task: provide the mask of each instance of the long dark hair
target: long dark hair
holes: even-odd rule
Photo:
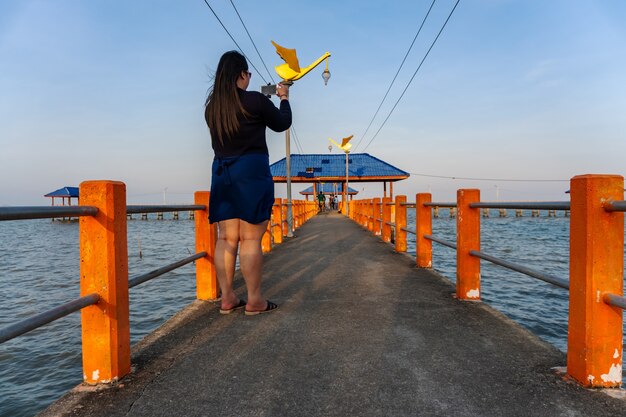
[[[244,56],[240,53],[236,51],[230,51],[223,54],[219,62],[215,76],[214,84],[205,102],[205,119],[208,127],[216,132],[219,140],[223,144],[224,138],[231,136],[239,131],[239,122],[237,116],[240,113],[247,115],[241,103],[237,89],[237,81],[241,74],[248,71],[248,65]]]

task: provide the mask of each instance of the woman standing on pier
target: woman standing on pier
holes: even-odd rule
[[[274,186],[269,167],[269,156],[265,134],[266,126],[277,132],[284,131],[290,127],[292,118],[287,86],[277,84],[276,93],[280,100],[280,107],[276,108],[268,98],[260,93],[247,91],[251,77],[245,57],[237,51],[231,51],[224,54],[220,59],[212,88],[205,103],[205,119],[210,130],[212,145],[215,155],[212,166],[211,193],[209,207],[209,216],[211,223],[218,222],[219,233],[215,253],[215,267],[221,291],[221,314],[228,314],[243,307],[247,316],[275,310],[278,306],[261,295],[262,262],[261,239],[267,227],[274,200]],[[233,281],[238,248],[241,271],[245,280],[248,296],[247,303],[237,298],[233,291]]]

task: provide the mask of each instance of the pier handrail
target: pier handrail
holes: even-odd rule
[[[624,232],[624,214],[626,206],[623,177],[608,175],[582,175],[571,179],[571,201],[521,202],[480,202],[480,190],[458,189],[456,202],[432,202],[430,193],[418,193],[414,204],[406,201],[406,196],[397,196],[394,202],[385,197],[381,208],[371,211],[372,199],[351,201],[350,218],[369,229],[369,223],[383,223],[382,240],[391,242],[391,227],[395,229],[395,247],[398,252],[406,252],[406,233],[414,233],[406,227],[406,209],[415,207],[416,263],[419,268],[432,268],[432,242],[454,249],[457,255],[456,296],[459,300],[480,300],[480,260],[484,260],[571,291],[568,326],[567,374],[582,385],[590,387],[618,387],[621,383],[623,309],[626,309],[626,298],[623,294]],[[570,277],[566,279],[539,271],[480,251],[480,220],[479,209],[522,209],[538,210],[563,211],[568,215],[570,210]],[[432,209],[441,207],[456,210],[457,239],[455,243],[432,236]],[[396,221],[391,220],[393,208]]]
[[[4,328],[0,330],[0,344],[22,335],[80,310],[88,306],[96,304],[100,299],[98,294],[92,293],[61,305],[46,311],[27,318]]]
[[[70,217],[95,216],[98,212],[97,207],[83,206],[15,206],[13,207],[0,207],[0,221],[20,220],[44,219],[49,218]]]
[[[79,230],[81,271],[81,297],[8,326],[0,330],[0,344],[80,310],[82,317],[82,329],[83,369],[84,381],[89,384],[108,383],[119,379],[130,372],[129,289],[195,261],[196,267],[196,286],[197,298],[201,300],[216,300],[220,295],[215,273],[214,252],[217,235],[216,224],[210,224],[208,216],[210,193],[204,190],[194,193],[194,205],[126,205],[126,185],[116,181],[88,181],[81,183],[79,191],[81,198],[79,206],[48,207],[0,207],[0,220],[23,220],[64,217],[80,217]],[[180,211],[194,211],[196,231],[196,254],[146,273],[128,277],[128,261],[126,227],[127,214],[175,212]],[[270,251],[273,246],[281,242],[287,231],[282,225],[287,200],[276,199],[266,233],[262,241],[264,252]],[[318,206],[315,202],[293,200],[294,230],[316,214]]]

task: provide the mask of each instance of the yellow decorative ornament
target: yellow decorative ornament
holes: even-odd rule
[[[352,144],[348,142],[353,138],[353,135],[349,135],[351,136],[342,139],[342,144],[340,145],[332,139],[330,137],[329,140],[331,142],[341,149],[345,152],[348,153],[352,146]]]
[[[296,53],[296,50],[283,47],[272,41],[270,42],[275,46],[277,54],[285,61],[285,63],[275,67],[276,74],[285,81],[294,81],[300,79],[323,61],[328,59],[331,55],[329,52],[327,52],[308,66],[304,68],[300,67]]]

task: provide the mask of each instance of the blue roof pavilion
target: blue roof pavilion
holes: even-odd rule
[[[291,181],[305,183],[334,182],[344,182],[346,178],[346,167],[345,154],[291,154]],[[349,182],[394,182],[408,178],[410,174],[366,153],[349,154],[349,161],[348,178]],[[279,183],[286,182],[286,162],[284,158],[269,166],[274,180]]]
[[[44,196],[47,197],[61,197],[78,198],[79,196],[79,188],[77,187],[64,187],[49,193]]]

